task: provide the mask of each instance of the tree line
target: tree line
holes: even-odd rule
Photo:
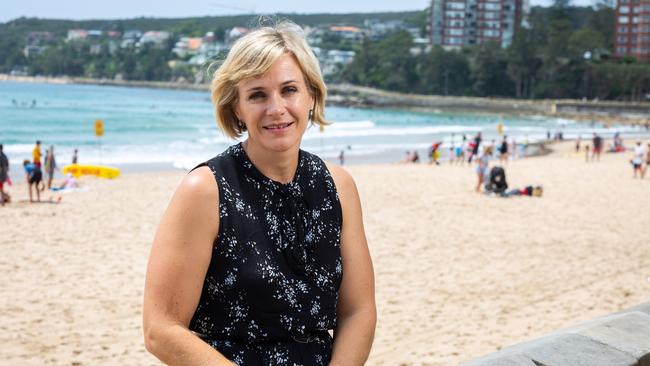
[[[449,52],[439,47],[417,53],[411,52],[416,46],[409,32],[398,31],[381,40],[366,39],[359,44],[340,44],[342,48],[355,50],[355,60],[336,74],[327,77],[329,82],[343,82],[401,92],[461,96],[507,97],[527,99],[546,98],[578,98],[624,100],[643,100],[650,92],[650,64],[638,62],[631,58],[617,59],[613,57],[614,11],[610,6],[572,7],[563,0],[557,0],[552,7],[533,7],[528,21],[529,25],[518,30],[507,50],[493,42]],[[21,19],[0,25],[0,72],[7,72],[19,66],[26,68],[30,74],[82,76],[111,79],[119,76],[126,80],[193,80],[197,71],[195,67],[180,63],[171,68],[170,64],[176,57],[170,51],[180,35],[201,35],[213,30],[219,39],[228,25],[250,24],[257,17],[239,16],[164,20],[144,18],[120,21],[89,21],[81,22],[29,19]],[[158,47],[148,45],[138,48],[119,48],[111,50],[106,42],[92,52],[89,44],[81,42],[64,42],[62,33],[72,28],[80,28],[124,31],[130,29],[171,31],[173,35],[166,43]],[[361,25],[364,19],[401,20],[425,30],[426,11],[397,13],[336,15],[337,21]],[[27,58],[22,51],[25,44],[25,36],[29,30],[49,31],[61,36],[40,54]],[[331,14],[317,15],[285,15],[299,24],[317,25],[329,21],[334,24]],[[327,39],[328,47],[337,48],[335,40]]]
[[[503,50],[497,43],[489,43],[454,51],[447,51],[435,46],[430,52],[414,55],[409,51],[415,46],[408,32],[400,32],[378,42],[366,41],[357,47],[355,60],[331,80],[403,92],[442,95],[525,98],[579,98],[621,100],[642,100],[650,98],[650,63],[637,62],[634,58],[614,59],[613,54],[613,44],[615,20],[614,10],[608,6],[588,7],[570,7],[565,3],[557,3],[550,8],[534,7],[529,18],[529,27],[519,29],[509,47]]]

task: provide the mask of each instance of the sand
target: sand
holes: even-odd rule
[[[510,186],[544,185],[544,197],[497,198],[474,193],[474,168],[456,166],[398,165],[349,166],[361,193],[367,233],[376,271],[378,326],[369,365],[451,365],[583,321],[647,301],[650,290],[650,213],[650,178],[632,180],[631,153],[603,156],[599,163],[585,163],[584,156],[571,153],[571,144],[555,145],[552,155],[512,161],[506,167]],[[11,188],[15,202],[0,209],[0,365],[155,365],[160,363],[144,349],[141,332],[141,305],[147,256],[158,221],[183,172],[129,174],[113,181],[84,179],[88,191],[63,195],[62,203],[26,204],[26,188],[19,184]]]

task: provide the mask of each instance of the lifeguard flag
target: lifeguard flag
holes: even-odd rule
[[[95,122],[95,134],[98,138],[99,137],[104,135],[104,124],[102,120],[98,119]]]

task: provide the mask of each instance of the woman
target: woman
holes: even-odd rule
[[[34,202],[32,192],[32,186],[34,186],[36,193],[37,201],[40,202],[40,196],[39,183],[41,183],[42,177],[42,172],[40,166],[30,162],[29,160],[25,159],[23,162],[23,168],[24,166],[26,180],[28,187],[29,198],[30,202]]]
[[[486,175],[489,163],[489,158],[492,154],[491,147],[484,147],[483,151],[477,160],[477,165],[476,169],[477,177],[477,184],[475,190],[476,192],[480,192],[482,186],[485,180],[485,175]]]
[[[54,174],[54,172],[57,168],[56,162],[53,150],[54,150],[54,146],[50,146],[46,153],[45,164],[45,168],[47,172],[48,176],[48,181],[47,185],[48,189],[52,189],[52,182]]]
[[[247,139],[196,168],[184,178],[174,195],[161,221],[151,251],[144,294],[144,330],[146,348],[165,363],[175,365],[362,365],[367,358],[372,342],[376,319],[373,270],[364,232],[358,193],[351,177],[342,169],[325,163],[317,157],[301,150],[300,143],[308,124],[326,124],[323,113],[326,91],[317,61],[298,27],[291,23],[283,23],[276,26],[257,29],[237,41],[212,81],[212,98],[221,130],[232,138],[247,133]],[[333,341],[328,332],[332,328],[334,332]]]

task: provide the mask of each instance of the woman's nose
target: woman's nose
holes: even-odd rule
[[[279,116],[283,115],[286,111],[286,103],[284,99],[280,94],[274,93],[270,98],[268,107],[267,111],[268,115],[273,116]]]

